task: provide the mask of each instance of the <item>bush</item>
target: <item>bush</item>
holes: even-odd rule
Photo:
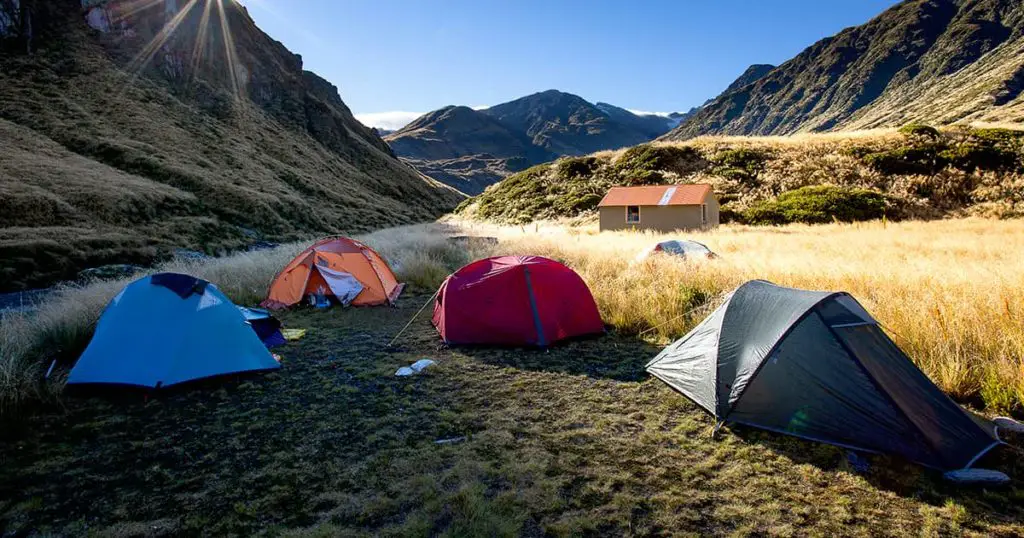
[[[994,146],[968,142],[947,149],[939,153],[938,157],[945,162],[961,170],[970,172],[979,169],[1000,171],[1011,170],[1018,167],[1018,156],[1016,152]]]
[[[700,153],[690,147],[664,146],[649,144],[641,144],[625,151],[615,164],[615,169],[620,175],[653,177],[650,172],[684,172],[694,167],[694,164],[701,160]],[[635,181],[631,178],[627,178],[627,182],[633,184],[647,184]]]
[[[874,190],[823,185],[805,187],[785,193],[773,200],[762,201],[746,210],[743,215],[743,220],[747,223],[756,225],[798,223],[827,223],[837,220],[845,222],[852,222],[879,219],[886,215],[887,199],[883,193]]]
[[[599,162],[597,158],[593,157],[579,157],[577,158],[566,158],[561,160],[556,163],[556,174],[559,179],[567,181],[582,178],[589,178],[599,167]]]
[[[651,170],[644,170],[631,173],[625,180],[626,187],[627,186],[659,185],[665,183],[666,179],[662,172]]]
[[[554,206],[560,216],[575,216],[595,208],[604,196],[592,193],[577,193],[573,192],[567,194],[557,201]]]
[[[720,151],[711,159],[713,166],[712,173],[724,177],[746,183],[754,181],[764,171],[767,161],[772,157],[767,152],[743,148]]]
[[[934,127],[921,123],[914,122],[905,125],[899,129],[900,133],[908,137],[915,138],[926,139],[932,142],[940,141],[941,137],[941,133]]]
[[[867,165],[881,173],[899,175],[932,175],[946,167],[950,163],[940,152],[940,147],[931,146],[927,147],[905,147],[883,152],[870,153],[864,156],[863,160]]]
[[[1001,128],[972,128],[969,132],[969,136],[972,141],[992,146],[1000,146],[1019,147],[1024,140],[1024,130],[1016,130]]]

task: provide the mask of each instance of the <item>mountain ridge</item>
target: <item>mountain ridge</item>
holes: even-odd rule
[[[661,139],[680,140],[710,134],[741,135],[781,135],[801,132],[891,127],[914,121],[944,124],[959,121],[1024,121],[1024,4],[1013,0],[904,0],[861,26],[851,27],[813,44],[793,58],[770,71],[751,84],[725,92]]]
[[[383,137],[397,155],[426,175],[472,195],[512,173],[564,155],[583,155],[602,150],[630,146],[649,141],[666,132],[677,122],[661,116],[635,114],[623,108],[605,103],[593,104],[576,95],[556,90],[547,90],[479,110],[452,105],[426,113],[404,127]],[[479,132],[487,133],[481,140]]]

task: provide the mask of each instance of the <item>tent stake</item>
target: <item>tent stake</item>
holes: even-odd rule
[[[430,297],[413,317],[386,346],[386,347],[390,348],[408,328],[419,316],[427,306],[433,301],[440,291],[440,286],[436,292]]]

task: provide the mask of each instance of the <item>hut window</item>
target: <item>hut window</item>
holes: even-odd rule
[[[626,223],[640,223],[640,206],[626,206]]]
[[[707,224],[707,205],[702,203],[701,208],[702,224]]]

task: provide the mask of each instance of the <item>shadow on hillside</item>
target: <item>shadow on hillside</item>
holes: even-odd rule
[[[940,472],[920,466],[896,456],[857,453],[869,466],[866,471],[857,472],[848,458],[849,450],[834,446],[740,425],[729,425],[726,430],[749,443],[756,443],[784,456],[798,464],[810,464],[828,473],[845,472],[861,476],[874,487],[891,492],[902,497],[916,499],[941,508],[950,500],[966,508],[972,516],[997,521],[1018,521],[1024,517],[1024,506],[1019,501],[1019,485],[1024,476],[1024,450],[1010,446],[999,447],[981,459],[974,467],[1001,471],[1011,477],[1011,485],[1002,487],[992,487],[957,485],[944,480]]]
[[[534,371],[542,371],[632,382],[642,381],[648,377],[643,367],[662,349],[635,338],[607,334],[607,335],[563,342],[545,349],[531,348],[455,347],[454,350],[475,360],[492,365]]]

